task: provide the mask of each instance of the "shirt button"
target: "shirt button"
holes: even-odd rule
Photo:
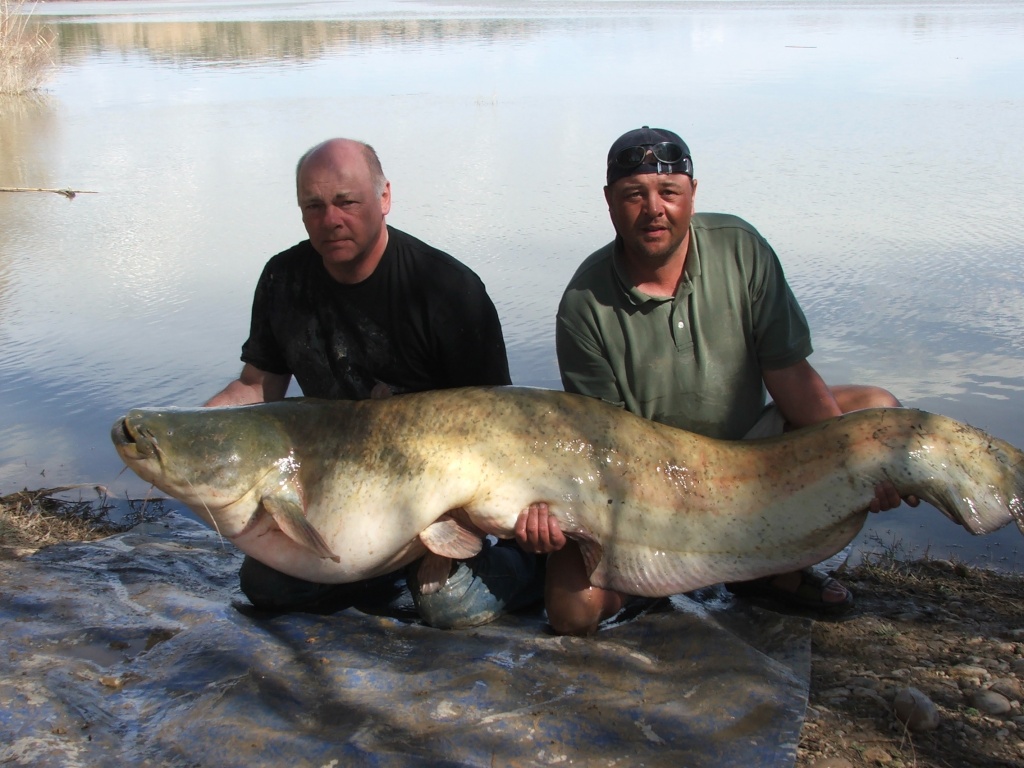
[[[677,327],[681,329],[685,327],[683,321],[679,321],[677,324]]]

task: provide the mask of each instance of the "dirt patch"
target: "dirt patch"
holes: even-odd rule
[[[812,632],[812,677],[810,702],[796,762],[798,768],[855,768],[880,766],[928,768],[994,768],[1024,764],[1024,576],[987,570],[939,560],[903,561],[884,553],[838,575],[857,595],[856,611],[842,621],[815,621]],[[135,513],[115,522],[102,498],[71,501],[59,498],[69,487],[17,492],[0,498],[0,559],[16,558],[61,541],[97,539],[126,529],[164,513],[152,500],[139,505]],[[909,731],[894,714],[893,703],[899,691],[915,687],[935,705],[938,727],[925,731]]]

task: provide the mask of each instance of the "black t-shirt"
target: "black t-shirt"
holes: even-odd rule
[[[355,286],[334,282],[308,240],[274,256],[265,267],[255,292],[249,338],[242,347],[242,361],[274,374],[293,374],[305,396],[338,399],[366,399],[377,381],[388,385],[394,393],[477,385],[501,385],[510,383],[506,351],[497,313],[478,275],[454,258],[401,231],[388,227],[389,241],[379,265],[370,277]]]

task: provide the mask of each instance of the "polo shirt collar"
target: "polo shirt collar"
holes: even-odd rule
[[[689,239],[687,256],[685,261],[683,277],[675,296],[666,297],[652,296],[641,291],[633,285],[623,265],[622,246],[622,238],[617,235],[614,242],[612,264],[616,282],[629,301],[636,306],[641,306],[649,302],[662,303],[673,300],[685,290],[687,285],[692,283],[701,273],[699,248],[692,223],[689,229]]]

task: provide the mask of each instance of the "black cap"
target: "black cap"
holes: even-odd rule
[[[681,173],[693,177],[693,165],[689,150],[684,141],[674,132],[665,129],[644,127],[630,131],[618,138],[610,148],[607,161],[607,184],[611,184],[622,178],[636,174],[659,173]]]

